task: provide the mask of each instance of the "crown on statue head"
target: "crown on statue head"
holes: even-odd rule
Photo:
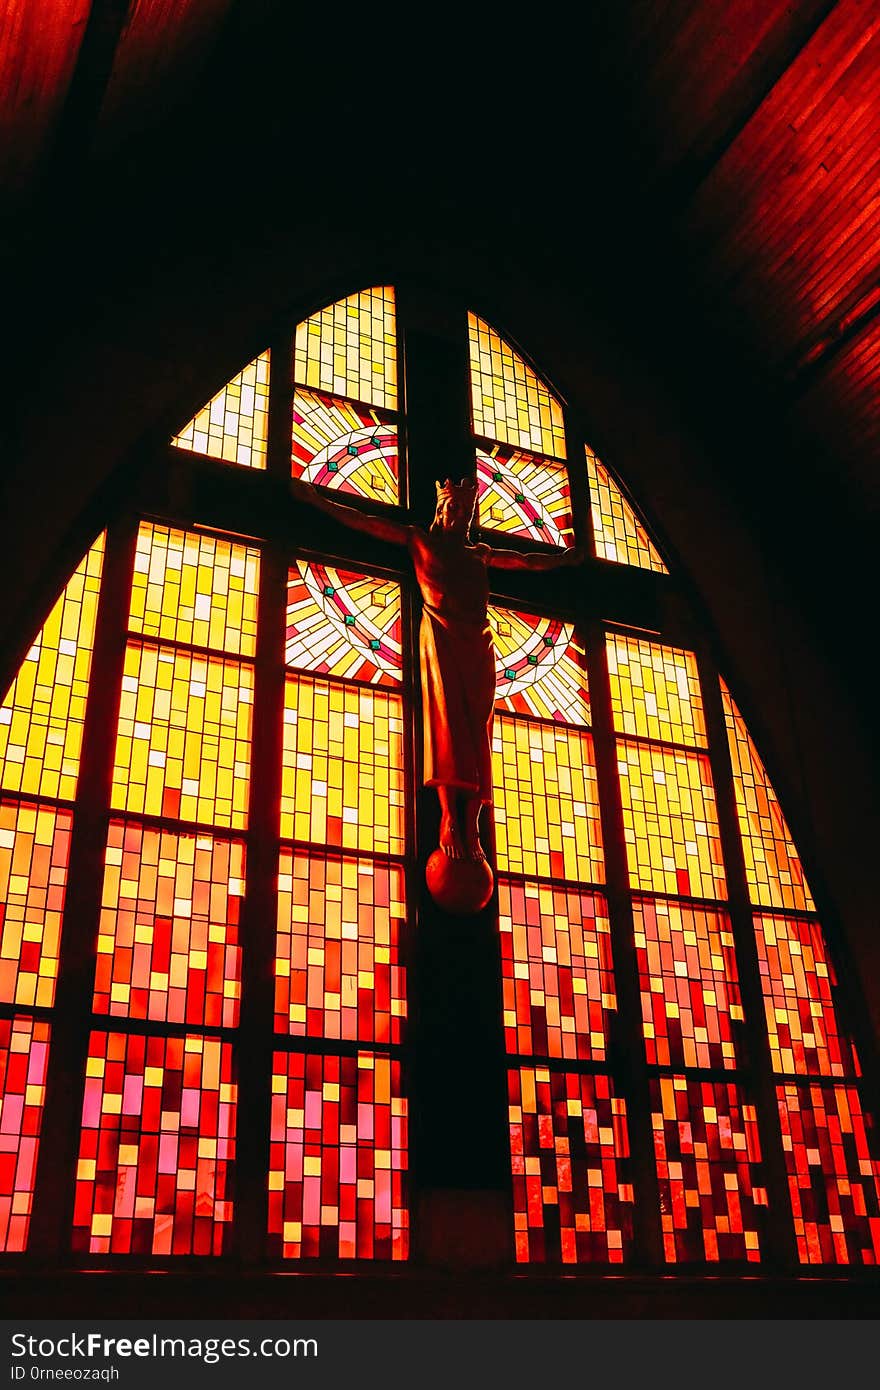
[[[443,500],[459,500],[472,508],[476,501],[478,486],[476,479],[470,478],[463,478],[458,484],[447,478],[442,484],[439,480],[435,480],[435,484],[438,503]]]

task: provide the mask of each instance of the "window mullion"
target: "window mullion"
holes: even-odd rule
[[[728,907],[735,946],[739,984],[744,1014],[751,1096],[756,1108],[763,1164],[767,1179],[768,1201],[767,1226],[768,1248],[762,1253],[765,1265],[788,1268],[797,1262],[791,1202],[772,1061],[766,1027],[763,992],[753,918],[740,833],[732,771],[718,674],[704,652],[696,651],[728,895]]]
[[[95,950],[101,904],[115,742],[126,644],[126,630],[138,527],[136,519],[127,515],[108,529],[84,726],[52,1022],[43,1117],[28,1252],[39,1258],[61,1260],[70,1255],[77,1161],[80,1141],[84,1075],[92,1022]]]

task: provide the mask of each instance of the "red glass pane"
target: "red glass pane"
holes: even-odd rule
[[[41,1125],[50,1033],[49,1023],[22,1016],[0,1019],[0,1251],[21,1252],[26,1248]]]
[[[831,989],[834,977],[826,952],[822,930],[817,922],[787,917],[759,916],[754,919],[768,1030],[774,1068],[778,1071],[841,1076],[856,1071],[851,1047],[840,1034]]]
[[[35,803],[0,803],[0,998],[3,1002],[51,1007],[54,1001],[72,819],[71,813]]]

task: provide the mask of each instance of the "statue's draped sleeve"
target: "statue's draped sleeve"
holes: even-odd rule
[[[461,790],[486,802],[492,801],[491,737],[495,690],[495,659],[492,635],[487,616],[488,582],[484,564],[475,548],[449,544],[441,537],[423,534],[413,548],[413,557],[423,601],[420,635],[420,659],[424,728],[424,783],[430,786],[446,786]]]

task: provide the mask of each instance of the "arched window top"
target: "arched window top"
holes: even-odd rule
[[[207,403],[171,442],[179,448],[249,467],[264,469],[266,465],[270,355],[268,350],[262,353],[233,378]]]
[[[386,286],[363,290],[328,306],[297,325],[295,345],[295,381],[300,385],[395,411],[398,404],[397,332],[394,288]]]
[[[566,459],[566,448],[562,404],[520,355],[486,322],[473,313],[468,313],[468,326],[471,380],[471,404],[474,432],[482,438],[558,459]]]

